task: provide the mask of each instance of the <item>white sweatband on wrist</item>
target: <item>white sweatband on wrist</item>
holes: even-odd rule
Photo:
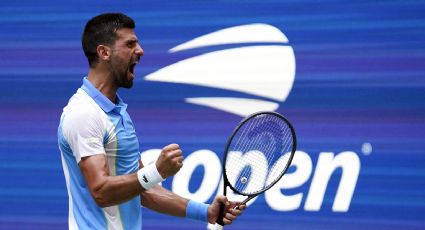
[[[151,188],[157,184],[165,180],[165,179],[162,178],[158,171],[155,163],[152,163],[138,170],[137,173],[138,180],[142,187],[147,190]]]

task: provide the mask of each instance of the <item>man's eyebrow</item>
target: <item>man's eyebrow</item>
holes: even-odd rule
[[[138,39],[136,38],[131,38],[127,40],[128,43],[133,42],[138,42]]]

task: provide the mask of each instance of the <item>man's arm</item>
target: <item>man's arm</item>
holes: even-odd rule
[[[160,213],[166,214],[179,217],[185,217],[186,208],[189,200],[186,199],[175,194],[159,185],[157,185],[148,190],[144,190],[140,194],[141,204],[145,207]],[[143,168],[144,166],[141,160],[139,160],[139,169]]]
[[[106,155],[101,154],[91,156],[82,158],[79,164],[79,166],[84,177],[91,194],[98,206],[102,207],[106,207],[122,203],[129,200],[144,191],[138,180],[136,173],[117,176],[110,176]]]
[[[179,217],[186,217],[186,208],[189,200],[186,199],[175,194],[159,185],[157,185],[152,188],[148,190],[144,190],[141,194],[141,204],[145,207],[160,213],[166,214]]]
[[[157,185],[152,188],[148,190],[144,190],[141,194],[141,204],[145,207],[155,211],[161,213],[178,217],[186,217],[186,213],[189,200],[182,197],[166,189],[159,185]],[[241,215],[246,206],[242,204],[238,209],[234,209],[240,202],[229,202],[225,196],[217,196],[214,200],[212,204],[208,208],[208,222],[214,224],[217,220],[219,211],[222,203],[225,204],[225,208],[226,212],[223,218],[223,222],[227,225],[232,223],[237,217],[237,216]],[[140,167],[143,167],[143,163],[139,160]]]
[[[106,207],[122,203],[135,197],[145,191],[140,182],[137,173],[115,176],[110,176],[107,161],[105,154],[99,154],[81,158],[79,165],[81,171],[85,179],[86,183],[93,198],[100,207]],[[156,164],[157,169],[161,177],[164,178],[175,174],[182,167],[182,152],[177,144],[172,144],[164,147]]]

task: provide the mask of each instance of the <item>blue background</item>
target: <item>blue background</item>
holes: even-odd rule
[[[320,212],[309,212],[302,210],[311,180],[291,193],[304,192],[301,209],[289,212],[278,212],[271,210],[261,196],[230,229],[425,229],[425,1],[400,0],[396,1],[314,1],[310,0],[180,1],[36,1],[22,0],[0,2],[0,214],[0,229],[63,229],[67,228],[68,200],[57,142],[56,131],[63,106],[79,86],[88,69],[80,43],[81,32],[87,20],[101,12],[124,12],[136,20],[136,32],[145,51],[145,55],[136,70],[136,79],[133,89],[119,91],[127,103],[141,142],[141,151],[160,147],[171,142],[180,143],[186,155],[196,150],[208,148],[221,155],[227,137],[241,117],[208,108],[185,103],[183,98],[197,96],[216,96],[223,92],[196,86],[144,81],[144,76],[179,60],[183,57],[167,53],[170,48],[196,37],[227,27],[258,22],[271,24],[284,32],[294,50],[296,61],[296,74],[293,89],[286,101],[281,104],[278,111],[288,117],[296,128],[300,150],[307,152],[315,163],[320,152],[355,151],[361,160],[360,174],[349,211],[337,214],[331,210],[339,179],[338,172],[331,179]],[[162,215],[144,209],[143,223],[144,229],[204,229],[204,224]],[[370,155],[363,154],[361,148],[365,142],[371,143],[374,149]]]

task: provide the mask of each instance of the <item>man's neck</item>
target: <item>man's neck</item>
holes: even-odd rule
[[[116,103],[116,93],[118,89],[112,80],[111,76],[109,74],[104,71],[100,71],[97,69],[93,69],[91,68],[88,74],[87,78],[93,85],[96,88],[113,103]]]

